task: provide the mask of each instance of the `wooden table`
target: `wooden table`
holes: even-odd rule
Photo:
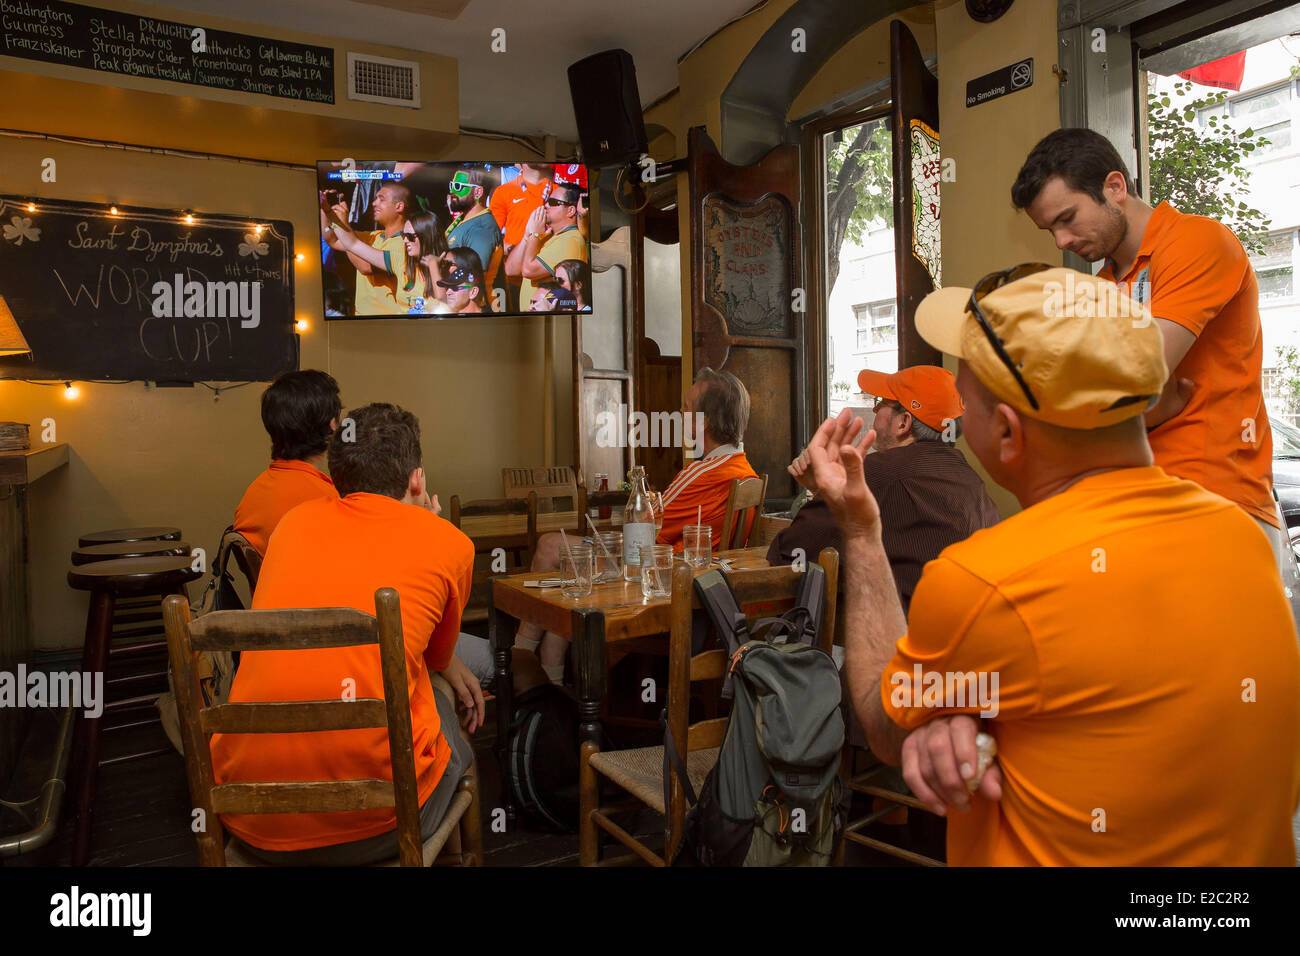
[[[556,570],[515,574],[494,579],[489,607],[489,630],[496,666],[494,691],[497,709],[497,736],[495,748],[504,779],[508,773],[508,738],[513,706],[511,651],[519,621],[528,621],[569,640],[572,644],[582,739],[600,743],[602,706],[606,691],[607,646],[662,634],[665,646],[670,625],[670,596],[643,599],[640,582],[618,580],[595,585],[590,595],[582,598],[566,598],[559,588],[527,588],[524,582],[556,577]],[[766,547],[720,552],[714,557],[731,559],[734,569],[745,570],[767,567]],[[513,822],[515,810],[506,785],[505,792],[507,817]]]

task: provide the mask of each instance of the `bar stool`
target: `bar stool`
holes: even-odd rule
[[[80,537],[78,543],[79,547],[122,542],[135,542],[155,540],[181,540],[181,529],[170,527],[136,527],[92,532]]]
[[[137,541],[124,541],[82,546],[72,551],[71,559],[74,566],[113,559],[158,556],[187,556],[191,554],[191,547],[187,542],[170,539],[150,539]]]
[[[106,529],[88,533],[79,538],[78,549],[73,552],[72,561],[74,565],[88,562],[78,559],[78,554],[89,548],[97,548],[103,545],[133,543],[143,546],[148,542],[167,541],[180,542],[182,535],[180,528],[162,526]],[[132,600],[118,602],[115,608],[115,624],[147,621],[149,625],[148,631],[158,636],[162,636],[161,598],[166,594],[142,596]],[[118,555],[108,554],[97,560],[103,560],[115,557],[143,556],[143,551],[141,555],[123,554]],[[165,657],[165,639],[163,645]]]
[[[68,572],[68,583],[72,588],[91,592],[82,665],[82,673],[101,674],[106,670],[113,636],[114,609],[119,598],[178,593],[187,597],[186,584],[200,577],[200,572],[191,568],[191,558],[186,555],[156,555],[141,557],[119,558],[74,566]],[[99,717],[80,716],[74,743],[76,816],[73,864],[82,867],[89,860],[93,818],[93,806],[98,773],[103,715],[109,706],[138,705],[142,700],[129,698],[105,703]],[[171,751],[161,749],[114,759],[127,760]],[[109,681],[105,680],[105,698]]]

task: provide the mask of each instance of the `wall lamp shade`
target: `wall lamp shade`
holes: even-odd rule
[[[19,355],[31,353],[31,349],[3,297],[0,297],[0,357]]]

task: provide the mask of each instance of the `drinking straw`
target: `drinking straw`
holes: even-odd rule
[[[611,561],[611,565],[614,563],[614,558],[612,554],[604,543],[599,533],[596,533],[595,539],[607,558]]]
[[[702,505],[697,507],[697,526],[702,523]]]
[[[572,556],[571,552],[564,529],[560,530],[562,538],[562,542],[565,553],[569,558],[572,563]]]

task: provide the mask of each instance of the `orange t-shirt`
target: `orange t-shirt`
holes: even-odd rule
[[[948,863],[955,865],[1294,865],[1291,818],[1300,797],[1300,646],[1269,542],[1256,523],[1226,500],[1154,467],[1115,470],[1091,477],[945,550],[927,566],[912,600],[907,629],[881,679],[884,711],[901,727],[912,730],[938,715],[998,710],[980,723],[997,741],[1003,796],[997,803],[973,796],[970,812],[948,815]],[[984,683],[985,698],[960,707],[955,679],[950,697],[940,699],[937,675],[972,673]],[[918,667],[933,696],[908,695]]]
[[[1249,514],[1277,527],[1279,520],[1272,493],[1272,438],[1261,383],[1263,346],[1256,277],[1241,243],[1227,227],[1209,218],[1179,213],[1166,202],[1154,208],[1134,263],[1118,283],[1148,307],[1153,316],[1179,324],[1198,337],[1171,375],[1192,380],[1197,386],[1184,410],[1148,433],[1156,464],[1179,477],[1189,479],[1243,507]],[[1113,263],[1107,262],[1099,276],[1114,280]]]
[[[521,175],[494,190],[489,202],[489,207],[503,233],[504,243],[510,246],[516,245],[523,239],[529,216],[547,199],[555,184],[546,178],[530,186]]]
[[[686,525],[697,523],[697,514],[701,515],[700,521],[712,527],[712,550],[719,551],[731,481],[756,476],[743,452],[728,444],[716,448],[705,457],[689,464],[681,470],[663,493],[664,518],[656,541],[662,544],[672,544],[675,552],[680,553],[684,550],[683,530]]]
[[[318,498],[338,499],[338,494],[330,477],[305,461],[297,460],[275,460],[249,486],[235,511],[233,530],[244,536],[260,555],[265,556],[270,536],[286,513],[303,502]]]
[[[351,607],[374,615],[374,592],[392,586],[399,594],[405,647],[419,800],[423,805],[439,782],[451,753],[442,731],[428,672],[444,670],[450,662],[471,585],[474,551],[471,541],[447,521],[422,508],[378,494],[354,493],[341,499],[308,501],[285,516],[271,539],[254,600],[254,609]],[[216,782],[273,782],[392,778],[387,732],[381,729],[284,734],[216,734],[211,743]],[[348,688],[359,698],[385,698],[378,645],[300,651],[243,652],[229,699],[238,702],[339,699]],[[222,823],[244,841],[269,850],[297,850],[359,840],[395,829],[395,811],[390,809],[311,814],[223,815]]]

